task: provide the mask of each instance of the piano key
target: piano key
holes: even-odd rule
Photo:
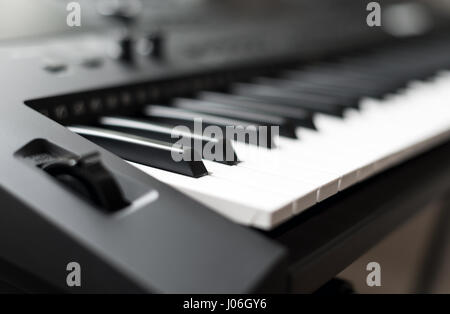
[[[101,146],[122,158],[131,161],[181,174],[195,178],[199,178],[208,174],[207,170],[202,161],[200,156],[198,155],[189,148],[184,148],[165,142],[153,140],[116,131],[93,127],[81,126],[70,126],[70,130]],[[181,160],[176,162],[176,158]]]
[[[328,87],[318,84],[306,82],[300,82],[292,80],[276,78],[277,79],[272,78],[260,77],[255,80],[256,83],[265,85],[269,85],[279,87],[288,90],[304,94],[314,94],[319,95],[330,96],[338,100],[336,104],[346,107],[354,108],[358,108],[359,102],[359,97],[349,94],[348,91],[344,90],[338,88]]]
[[[267,85],[261,85],[245,83],[241,83],[233,85],[232,92],[236,94],[272,103],[290,106],[299,107],[314,113],[319,112],[339,116],[343,115],[344,108],[338,104],[332,98],[318,95],[308,95],[294,92]]]
[[[215,164],[205,161],[207,167],[215,176],[239,185],[243,185],[257,189],[263,193],[267,193],[276,192],[285,195],[287,200],[293,202],[293,213],[295,214],[302,211],[318,201],[319,188],[313,183],[301,180],[297,178],[293,179],[287,177],[250,168],[240,165],[240,164],[233,167],[225,167],[219,164]]]
[[[350,79],[360,79],[364,81],[378,81],[384,85],[389,84],[398,83],[400,77],[403,82],[404,80],[404,73],[398,69],[399,64],[396,62],[397,69],[388,68],[385,61],[377,61],[365,59],[363,63],[356,63],[354,59],[350,59],[346,62],[341,60],[335,63],[330,62],[326,63],[323,62],[318,64],[310,65],[299,69],[299,70],[309,74],[317,73],[322,75],[326,75],[330,77],[337,78],[342,77]],[[374,66],[378,65],[378,67]]]
[[[358,58],[342,58],[341,61],[343,61],[346,66],[357,66],[357,70],[365,73],[372,74],[373,72],[383,74],[390,74],[394,77],[401,77],[408,80],[421,78],[413,76],[418,74],[423,75],[433,75],[437,70],[445,68],[449,65],[448,55],[447,54],[448,48],[439,47],[433,51],[433,58],[423,58],[424,55],[430,54],[429,47],[419,52],[416,46],[413,50],[405,51],[404,49],[400,51],[391,51],[383,55],[367,57],[368,56],[361,56]]]
[[[368,140],[370,141],[364,141],[360,143],[347,143],[347,144],[350,148],[355,146],[358,147],[362,146],[361,152],[365,153],[366,149],[369,148],[373,151],[376,147],[379,151],[380,149],[381,148],[376,146],[376,145],[372,145],[372,147],[365,147],[364,144],[366,142],[370,143],[372,141]],[[369,126],[368,130],[372,130],[372,136],[375,135],[379,136],[380,134],[379,128],[376,127],[385,122],[386,118],[384,118],[384,120],[377,121],[375,124]],[[326,145],[327,148],[333,147],[333,142],[339,141],[339,138],[336,138],[336,134],[337,130],[336,128],[330,130],[329,134],[331,134],[330,138],[333,140],[328,143],[321,143]],[[361,131],[364,130],[364,126],[368,125],[367,120],[363,122],[359,125],[359,127],[354,131],[356,132],[351,132],[345,136],[340,136],[340,138],[344,138],[344,139],[348,137],[347,135],[355,135],[361,134]],[[386,132],[385,133],[384,141],[391,138],[392,136],[388,133],[391,132],[396,133],[392,130],[388,129],[388,130],[390,132]],[[394,121],[392,125],[394,126],[394,128],[399,125],[398,121]],[[320,127],[319,130],[324,131],[323,128],[323,124],[322,126],[319,122]],[[369,134],[365,134],[365,140],[370,139],[370,137],[366,136]],[[364,156],[360,155],[362,156],[358,156],[359,161]],[[381,143],[376,144],[378,145],[385,144],[382,140]],[[398,120],[399,120],[403,117],[399,115]],[[305,138],[303,138],[303,142],[305,142]],[[386,107],[386,104],[382,105]],[[383,128],[384,131],[387,128]],[[402,140],[405,141],[404,137]],[[411,125],[414,127],[414,124]],[[392,147],[389,149],[393,149]],[[339,149],[342,150],[342,148]],[[351,154],[354,155],[354,153]],[[398,128],[397,131],[398,133]],[[409,131],[408,134],[410,133]]]
[[[315,65],[311,65],[301,69],[304,72],[318,73],[336,78],[347,77],[357,79],[376,81],[378,86],[381,86],[386,89],[396,89],[401,87],[408,81],[415,79],[421,79],[432,74],[448,62],[447,56],[441,56],[434,54],[434,58],[430,59],[419,56],[414,57],[409,54],[402,54],[396,57],[391,54],[387,57],[368,58],[365,56],[358,58],[345,58],[336,64],[330,63]]]
[[[185,139],[189,140],[190,145],[187,146],[193,149],[198,153],[201,154],[202,158],[211,160],[231,165],[238,163],[238,158],[230,141],[224,138],[215,138],[206,136],[203,134],[196,134],[189,132],[182,132],[176,129],[139,119],[126,117],[101,117],[98,122],[98,125],[102,127],[119,131],[129,134],[140,136],[154,140],[175,144],[182,137]],[[208,145],[212,145],[222,148],[216,152],[218,153],[211,156],[203,153],[205,148]],[[222,154],[219,154],[221,149]]]
[[[416,140],[417,134],[412,132],[417,129],[417,125],[420,121],[409,120],[415,122],[408,125],[402,122],[405,118],[404,111],[399,111],[402,114],[394,115],[394,111],[390,112],[386,112],[386,108],[388,104],[384,103],[382,109],[379,113],[384,112],[390,115],[381,115],[378,117],[371,112],[366,111],[362,117],[363,119],[359,119],[359,124],[355,124],[354,131],[347,126],[345,135],[339,138],[344,138],[357,139],[357,135],[365,139],[358,142],[350,142],[346,144],[350,147],[360,147],[360,151],[363,155],[357,155],[358,151],[354,150],[350,156],[354,156],[358,160],[362,160],[368,163],[376,161],[381,156],[389,152],[396,151],[400,151],[405,147],[406,143]],[[333,128],[329,130],[328,134],[333,134],[329,137],[336,140],[335,135],[340,130]],[[411,129],[407,132],[399,132],[398,126],[404,128],[408,127]],[[382,129],[377,128],[380,124],[384,124]],[[373,140],[378,138],[378,143]],[[370,152],[375,152],[375,154],[370,155]],[[415,118],[420,119],[420,116]],[[390,128],[385,127],[390,125]]]
[[[281,79],[285,81],[290,88],[306,89],[311,88],[316,89],[321,88],[323,91],[323,93],[328,92],[332,95],[338,95],[338,97],[344,97],[344,99],[349,99],[351,104],[354,104],[355,108],[357,105],[352,101],[358,101],[364,97],[370,97],[379,98],[387,94],[377,91],[375,92],[367,88],[357,87],[359,86],[342,85],[336,80],[332,80],[324,81],[320,79],[305,77],[302,72],[298,71],[294,71],[286,71],[281,74]]]
[[[306,66],[297,70],[304,76],[315,77],[321,77],[326,76],[330,79],[335,80],[337,79],[354,81],[355,80],[360,80],[361,84],[370,85],[371,82],[378,82],[374,87],[391,88],[397,88],[399,84],[403,84],[410,79],[414,71],[418,71],[419,66],[416,60],[416,65],[405,64],[403,60],[396,60],[391,57],[387,58],[372,58],[363,57],[359,58],[350,58],[338,60],[337,62],[330,62]]]
[[[209,126],[220,127],[222,130],[222,134],[227,134],[227,130],[239,132],[243,134],[248,134],[245,136],[239,136],[235,134],[234,138],[238,140],[256,145],[270,148],[274,148],[275,146],[273,139],[277,130],[271,127],[260,127],[247,121],[220,117],[212,115],[197,112],[193,112],[177,108],[153,105],[150,105],[144,108],[143,114],[150,119],[170,124],[173,126],[181,125],[195,128],[195,120],[201,120],[202,127],[206,128]]]
[[[219,104],[236,108],[242,111],[253,112],[260,112],[266,114],[278,115],[289,119],[294,125],[298,127],[300,126],[308,128],[315,129],[311,113],[299,108],[276,105],[259,101],[256,101],[240,96],[215,92],[203,91],[198,94],[198,98],[215,104]]]
[[[157,179],[170,185],[232,220],[241,224],[249,226],[257,226],[262,229],[270,229],[274,226],[290,218],[294,213],[294,203],[286,199],[286,195],[280,195],[275,192],[270,193],[225,180],[212,174],[196,179],[161,170],[136,163],[130,163],[134,166]],[[310,204],[314,204],[314,198],[310,196]]]
[[[274,115],[267,115],[267,114],[243,111],[228,107],[224,107],[207,101],[182,98],[176,98],[173,103],[174,107],[196,112],[200,112],[217,116],[234,119],[241,119],[260,126],[264,126],[268,127],[275,126],[279,126],[279,134],[287,137],[296,138],[295,126],[293,124],[289,119]]]
[[[346,90],[357,95],[361,97],[364,96],[368,97],[379,98],[385,96],[389,92],[393,90],[387,89],[384,87],[379,87],[372,82],[371,84],[362,81],[354,78],[334,77],[327,74],[323,74],[314,72],[307,72],[299,70],[295,71],[287,71],[283,74],[289,79],[299,82],[305,82],[317,84],[328,87]]]
[[[307,182],[315,184],[318,188],[317,195],[317,201],[321,201],[326,198],[338,192],[340,176],[337,172],[332,172],[325,170],[322,164],[315,162],[304,163],[301,155],[295,155],[285,149],[270,150],[254,147],[240,143],[233,143],[238,154],[242,156],[239,167],[244,167],[268,174],[279,176],[283,178],[295,181]]]

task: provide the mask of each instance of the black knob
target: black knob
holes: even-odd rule
[[[160,33],[151,33],[147,38],[148,43],[151,48],[150,56],[154,59],[159,60],[163,59],[164,47],[164,38],[162,34]]]
[[[151,33],[145,37],[139,40],[137,47],[137,52],[142,55],[158,61],[164,59],[164,42],[165,44],[164,36],[160,32],[156,33]]]
[[[85,198],[106,211],[113,212],[123,208],[129,204],[125,199],[120,188],[112,174],[102,164],[98,153],[94,153],[78,158],[64,158],[51,161],[40,165],[41,168],[53,177],[79,195]]]
[[[130,35],[126,34],[124,35],[120,34],[112,41],[108,48],[108,52],[111,57],[121,62],[128,64],[132,64],[134,61],[134,40]]]
[[[118,60],[125,63],[133,63],[134,59],[134,42],[131,36],[127,35],[119,37],[116,41],[112,51],[111,50],[112,57],[113,57]]]

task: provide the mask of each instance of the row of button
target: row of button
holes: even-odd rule
[[[193,77],[180,78],[175,81],[159,82],[154,82],[118,88],[93,91],[80,94],[69,95],[33,100],[26,102],[28,106],[35,109],[44,115],[62,123],[73,121],[80,117],[88,115],[110,114],[128,108],[135,106],[141,106],[150,103],[162,103],[171,98],[194,93],[203,90],[220,89],[226,86],[231,82],[240,80],[244,81],[249,78],[259,74],[270,73],[272,69],[268,68],[263,70],[259,69],[242,69],[238,71],[225,72]],[[53,66],[57,69],[57,63]]]

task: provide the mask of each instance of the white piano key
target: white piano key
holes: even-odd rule
[[[241,224],[258,227],[264,229],[269,229],[277,225],[286,220],[294,214],[294,204],[287,198],[285,194],[274,192],[261,191],[254,188],[218,177],[213,174],[199,178],[193,178],[172,173],[143,165],[129,162],[134,166],[157,179],[170,185],[225,216]]]
[[[323,170],[323,165],[313,164],[307,164],[303,163],[300,157],[283,148],[271,149],[257,148],[253,146],[240,143],[233,143],[236,151],[241,161],[240,166],[289,179],[301,182],[312,183],[318,186],[317,201],[321,201],[337,193],[339,184],[340,175],[328,172]]]
[[[205,160],[204,162],[208,170],[216,177],[229,181],[234,182],[235,184],[247,186],[256,189],[262,193],[270,193],[275,192],[285,196],[288,201],[293,202],[294,206],[293,207],[294,215],[313,205],[317,202],[318,187],[314,184],[297,180],[290,179],[283,176],[263,172],[249,168],[243,167],[241,165],[229,166]]]

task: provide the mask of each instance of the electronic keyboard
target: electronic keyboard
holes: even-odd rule
[[[151,292],[186,293],[313,292],[393,228],[414,213],[410,207],[449,187],[450,89],[450,41],[445,10],[417,2],[383,1],[385,27],[369,27],[366,23],[366,3],[321,1],[317,3],[302,1],[193,1],[80,1],[82,26],[66,26],[66,1],[3,1],[0,16],[0,33],[1,123],[2,135],[0,197],[2,204],[0,252],[0,282],[8,289],[33,292]],[[81,286],[71,287],[65,281],[67,263],[78,262],[84,272]],[[425,19],[419,33],[415,23],[397,15],[412,10]],[[10,20],[7,16],[24,16],[24,9],[34,13],[23,25]]]

